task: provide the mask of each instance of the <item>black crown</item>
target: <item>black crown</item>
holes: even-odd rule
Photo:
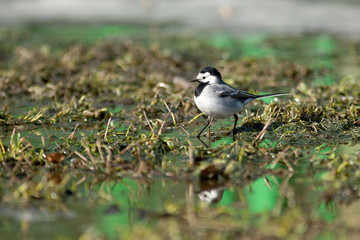
[[[216,76],[220,78],[221,78],[221,76],[220,72],[216,69],[212,67],[206,67],[202,69],[200,73],[204,73],[209,72],[210,74],[211,75]]]

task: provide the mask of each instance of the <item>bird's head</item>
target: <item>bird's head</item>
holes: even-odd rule
[[[223,80],[222,79],[220,72],[216,69],[212,67],[207,67],[203,69],[202,69],[198,75],[197,75],[196,79],[190,81],[193,82],[197,82],[201,83],[214,84],[219,83]]]

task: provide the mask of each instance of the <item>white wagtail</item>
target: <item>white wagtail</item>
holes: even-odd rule
[[[198,196],[201,201],[204,201],[210,204],[212,204],[220,202],[223,196],[223,195],[225,188],[217,188],[219,189],[215,189],[205,190],[198,193]]]
[[[194,100],[196,105],[201,112],[208,116],[207,123],[197,136],[199,138],[202,133],[209,125],[212,121],[214,117],[219,118],[225,118],[233,114],[235,121],[232,133],[234,137],[237,130],[235,130],[238,119],[238,117],[236,113],[243,109],[244,106],[254,100],[262,98],[286,95],[290,93],[288,92],[262,95],[254,95],[235,88],[224,82],[218,70],[212,67],[206,67],[199,73],[195,80],[190,81],[200,83],[195,90]]]

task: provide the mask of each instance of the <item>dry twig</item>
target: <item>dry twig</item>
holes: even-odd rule
[[[108,131],[112,118],[111,116],[108,121],[104,136],[104,140],[107,141],[107,137]]]
[[[190,140],[188,140],[189,146],[189,164],[192,168],[194,166],[195,160],[194,162],[193,150],[193,146]]]
[[[100,139],[97,139],[96,143],[99,154],[102,161],[104,164],[105,160],[103,154],[101,143]]]
[[[256,137],[253,142],[254,143],[260,142],[263,138],[267,130],[271,124],[272,122],[272,118],[269,118],[269,119],[266,123],[262,130],[261,131]]]
[[[68,139],[72,140],[74,138],[75,134],[76,131],[79,124],[76,124],[74,129],[72,133],[68,136]]]
[[[147,123],[150,128],[152,133],[154,132],[153,128],[147,116],[145,111],[143,109],[143,114]]]

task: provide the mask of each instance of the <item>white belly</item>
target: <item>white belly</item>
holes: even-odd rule
[[[244,106],[241,102],[232,98],[217,98],[211,97],[210,98],[208,94],[201,94],[200,96],[196,97],[194,95],[194,100],[196,105],[199,109],[202,112],[208,116],[215,116],[219,118],[224,118],[234,114],[240,111]]]

